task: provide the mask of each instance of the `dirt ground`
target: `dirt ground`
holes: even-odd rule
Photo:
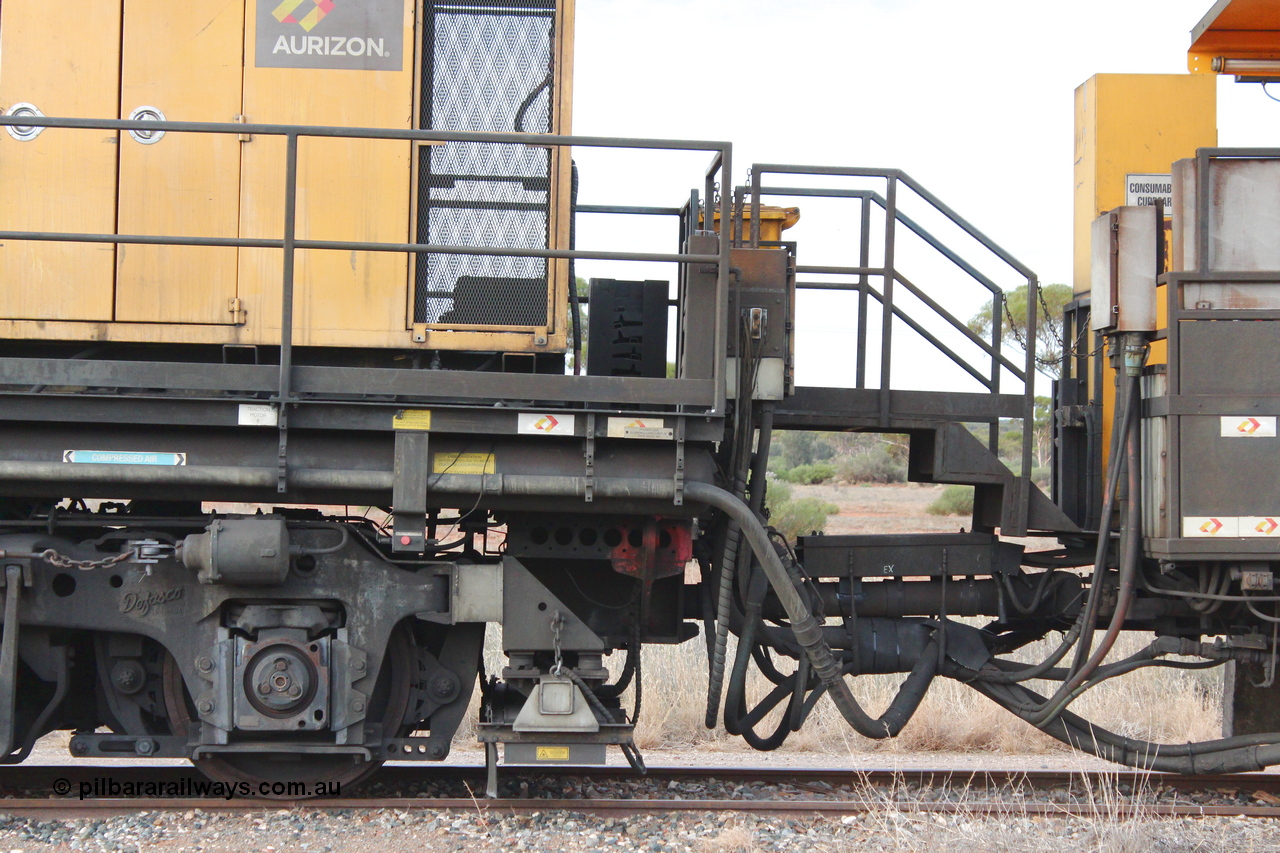
[[[792,486],[794,498],[813,497],[834,503],[840,507],[840,514],[829,516],[825,532],[830,535],[910,533],[930,532],[935,533],[958,532],[970,524],[967,516],[930,516],[925,509],[941,495],[945,487],[940,485],[904,483],[883,485],[844,485],[828,484]]]

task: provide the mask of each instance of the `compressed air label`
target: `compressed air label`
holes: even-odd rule
[[[496,473],[495,456],[489,453],[434,453],[433,458],[432,473],[439,474],[458,474],[479,475]]]
[[[1273,438],[1277,436],[1277,416],[1222,416],[1220,420],[1220,433],[1222,437],[1263,438]]]
[[[171,466],[179,466],[186,465],[187,453],[86,450],[65,450],[63,456],[63,461],[67,463],[92,464],[117,464]]]
[[[536,748],[536,760],[541,761],[568,761],[570,757],[570,751],[568,747],[560,746],[540,746]]]
[[[607,436],[615,438],[649,439],[672,440],[674,431],[666,426],[663,418],[641,418],[609,417],[607,427]]]
[[[431,410],[419,410],[407,409],[397,412],[393,419],[392,429],[400,429],[424,431],[429,431],[431,427]]]
[[[518,413],[517,433],[522,434],[553,435],[574,435],[576,415],[571,414],[527,413]]]
[[[1183,537],[1188,538],[1230,538],[1239,536],[1239,525],[1240,519],[1236,517],[1183,517]]]
[[[270,404],[239,404],[238,424],[252,426],[269,426],[273,427],[278,425],[278,412],[275,406]]]
[[[1273,538],[1280,539],[1280,517],[1240,517],[1239,522],[1239,536],[1249,538]]]

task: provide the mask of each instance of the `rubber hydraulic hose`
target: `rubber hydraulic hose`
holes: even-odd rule
[[[842,667],[823,638],[822,630],[791,581],[779,557],[770,544],[767,533],[747,505],[723,489],[704,483],[686,483],[686,499],[702,502],[720,509],[736,522],[760,562],[779,601],[790,620],[793,633],[810,661],[814,672],[827,687],[835,705],[847,722],[859,733],[868,738],[879,739],[895,736],[914,712],[936,671],[937,655],[925,653],[920,664],[907,678],[899,692],[902,704],[896,699],[881,718],[873,718],[861,708],[842,676]]]
[[[1140,502],[1141,486],[1139,420],[1133,413],[1141,405],[1138,395],[1138,377],[1129,379],[1131,384],[1125,423],[1127,430],[1125,441],[1128,493],[1124,523],[1125,545],[1121,560],[1116,606],[1106,632],[1087,662],[1059,687],[1043,711],[1032,714],[1027,720],[1034,725],[1041,725],[1059,715],[1075,697],[1075,693],[1098,668],[1117,640],[1122,629],[1134,596],[1139,563],[1141,559],[1141,509]]]

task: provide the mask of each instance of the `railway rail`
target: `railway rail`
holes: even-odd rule
[[[385,768],[375,781],[354,786],[339,796],[304,799],[291,798],[202,796],[198,792],[209,783],[197,771],[177,766],[142,767],[113,765],[78,767],[44,765],[7,768],[0,776],[0,813],[32,818],[67,818],[146,811],[202,811],[230,813],[297,808],[324,810],[449,810],[508,815],[560,812],[622,817],[642,814],[728,812],[835,818],[887,810],[933,815],[1133,818],[1227,817],[1280,818],[1280,774],[1223,774],[1179,775],[1133,771],[988,770],[946,769],[850,771],[820,768],[657,767],[641,778],[624,768],[540,767],[536,773],[506,781],[502,798],[482,798],[484,768],[456,766],[434,768],[427,794],[418,768],[398,766]],[[127,791],[143,784],[193,795],[165,796],[111,796],[110,782]],[[1061,795],[1056,801],[1043,798],[1051,791]],[[1218,801],[1195,802],[1192,797]]]

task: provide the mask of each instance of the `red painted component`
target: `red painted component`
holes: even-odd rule
[[[623,536],[622,541],[610,553],[614,571],[640,579],[647,585],[658,579],[682,573],[686,564],[692,557],[692,541],[691,522],[684,520],[653,518],[645,521],[643,526],[630,528],[618,527]],[[639,546],[633,544],[635,531],[640,534]]]

